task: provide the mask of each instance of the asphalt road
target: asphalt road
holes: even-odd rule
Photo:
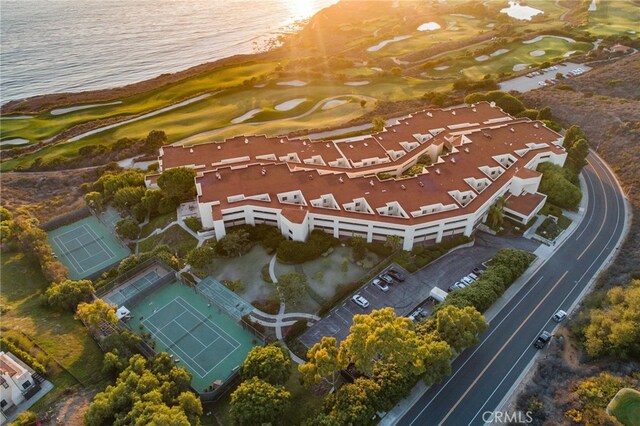
[[[590,154],[589,165],[582,171],[586,181],[589,198],[584,219],[571,236],[559,247],[554,255],[534,273],[529,281],[502,310],[495,318],[489,328],[481,337],[480,344],[465,351],[454,361],[452,374],[440,384],[432,387],[401,417],[397,424],[414,426],[433,425],[482,425],[490,416],[482,413],[494,411],[521,373],[538,352],[531,344],[542,330],[552,330],[556,324],[550,318],[558,309],[568,310],[614,248],[623,232],[625,217],[625,209],[623,195],[614,178],[598,158]]]

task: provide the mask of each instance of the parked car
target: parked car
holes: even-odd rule
[[[564,320],[567,316],[567,313],[563,310],[559,310],[553,315],[552,319],[556,322],[560,322]]]
[[[401,282],[405,281],[405,275],[400,272],[392,268],[387,271],[387,274],[399,281]]]
[[[548,332],[547,331],[543,331],[538,337],[534,343],[534,347],[538,349],[542,349],[551,339],[552,335]]]
[[[393,278],[389,275],[388,274],[384,274],[379,277],[379,278],[383,280],[385,283],[389,284],[393,284],[394,282]]]
[[[484,273],[484,269],[481,267],[474,267],[472,271],[473,273],[479,276],[480,275]]]
[[[468,274],[468,277],[472,279],[474,281],[475,281],[479,278],[477,274],[473,273],[469,273],[471,274]]]
[[[462,283],[458,282],[456,282],[451,286],[449,287],[449,291],[453,291],[459,289],[465,288],[465,287]]]
[[[351,299],[351,300],[359,306],[363,308],[365,308],[369,307],[369,303],[365,298],[358,294],[354,294]]]
[[[474,281],[468,276],[466,276],[461,279],[461,282],[467,286],[471,285]]]
[[[384,292],[387,292],[389,289],[388,285],[385,284],[381,279],[377,278],[372,281],[372,284]]]

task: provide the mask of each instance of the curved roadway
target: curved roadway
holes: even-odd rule
[[[625,229],[626,206],[622,191],[615,178],[599,157],[589,154],[589,164],[583,171],[588,193],[588,201],[583,221],[547,261],[534,273],[529,281],[497,315],[486,332],[481,335],[479,345],[466,350],[454,361],[452,374],[440,384],[433,386],[399,419],[398,424],[403,426],[444,425],[483,425],[490,415],[482,413],[494,411],[538,352],[531,344],[542,330],[551,331],[555,326],[550,317],[559,309],[569,310],[621,240]]]

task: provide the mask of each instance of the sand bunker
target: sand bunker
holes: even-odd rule
[[[541,35],[529,40],[523,41],[524,44],[529,44],[536,43],[544,39],[545,38],[555,38],[564,40],[570,43],[574,43],[577,41],[573,39],[566,37],[550,35]]]
[[[97,107],[121,104],[123,101],[114,101],[116,102],[104,103],[96,104],[82,105],[71,107],[55,109],[50,112],[51,115],[60,115],[71,112],[81,110]]]
[[[547,53],[543,50],[536,50],[531,52],[530,51],[530,55],[536,57],[544,56]]]
[[[250,110],[241,116],[240,116],[231,120],[231,123],[235,124],[243,122],[254,117],[258,112],[263,111],[259,108],[258,108]]]
[[[306,98],[297,98],[282,103],[275,106],[275,110],[280,111],[288,111],[293,109],[302,103],[306,101]]]
[[[367,51],[371,52],[375,52],[378,51],[384,47],[388,44],[406,39],[412,37],[409,35],[405,35],[407,36],[397,36],[392,39],[385,40],[375,45],[368,48]]]
[[[293,81],[279,82],[278,81],[277,85],[284,86],[296,86],[298,87],[307,85],[308,83],[303,81],[297,80],[291,80]]]
[[[451,67],[446,65],[444,66],[439,66],[434,68],[434,70],[438,71],[442,71],[447,69]]]
[[[379,72],[382,72],[383,70],[382,68],[378,67],[371,67],[371,71],[372,70]]]
[[[11,138],[13,139],[8,139],[0,141],[0,146],[17,146],[24,145],[29,143],[29,139],[19,138]]]
[[[429,22],[421,25],[416,29],[419,31],[433,31],[441,28],[441,27],[438,23],[434,22]]]
[[[458,27],[455,26],[448,28],[450,31],[458,31],[461,29]]]
[[[345,82],[344,85],[351,86],[360,86],[367,85],[371,82],[367,81],[352,81],[348,82]]]
[[[348,101],[346,100],[333,100],[329,101],[323,105],[322,110],[326,110],[348,103]]]
[[[5,120],[9,120],[26,119],[30,119],[34,117],[30,115],[18,115],[16,116],[4,116],[0,117],[0,119]]]
[[[575,53],[579,51],[573,50],[571,51],[570,51],[562,55],[562,56],[566,58],[569,57]]]
[[[527,64],[517,64],[513,66],[512,70],[515,72],[523,71],[524,70],[528,68],[530,66]]]
[[[493,28],[495,27],[495,23],[490,23],[485,26],[488,28]]]
[[[262,88],[266,87],[267,84],[265,83],[262,84],[254,85],[255,88]]]
[[[461,17],[469,19],[475,19],[475,16],[464,14],[451,14],[451,16]]]
[[[483,55],[476,57],[475,60],[480,62],[485,61],[489,59],[489,56],[485,55]]]
[[[506,53],[509,52],[509,49],[500,49],[490,54],[491,57],[493,57],[501,55]]]

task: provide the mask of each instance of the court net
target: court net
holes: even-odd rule
[[[238,321],[240,321],[244,315],[250,314],[254,307],[248,302],[211,277],[207,277],[199,282],[196,286],[195,289],[199,294]]]

